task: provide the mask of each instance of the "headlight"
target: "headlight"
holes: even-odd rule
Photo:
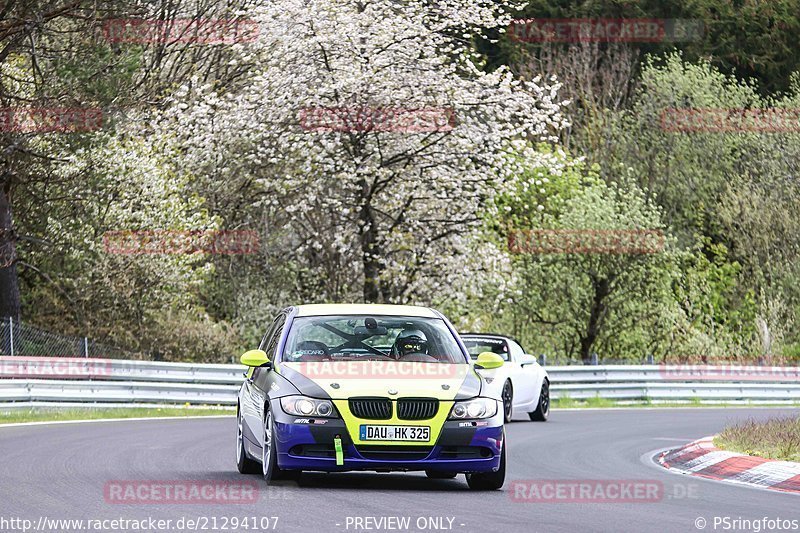
[[[286,413],[294,416],[313,417],[337,417],[336,412],[331,401],[311,398],[303,396],[288,396],[280,398],[280,403],[282,408]]]
[[[455,402],[450,412],[449,419],[454,419],[458,420],[467,419],[474,419],[491,418],[497,414],[497,401],[490,398],[477,398],[472,400],[462,401]]]

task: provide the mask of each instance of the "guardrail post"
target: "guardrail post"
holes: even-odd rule
[[[597,353],[592,353],[591,356],[591,365],[598,365],[598,357]]]
[[[89,357],[88,341],[88,337],[84,337],[84,341],[83,345],[84,349],[84,357],[87,358]]]
[[[547,358],[546,354],[540,354],[539,359],[539,364],[542,366],[546,366],[547,360]]]
[[[10,350],[10,355],[13,356],[15,355],[14,350],[14,346],[13,325],[13,317],[9,317],[9,328]]]
[[[649,365],[653,365],[654,363],[654,358],[653,354],[648,354],[646,360],[647,364]]]

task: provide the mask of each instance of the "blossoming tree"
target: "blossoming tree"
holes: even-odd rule
[[[341,285],[341,272],[347,272],[344,289],[325,288],[317,297],[336,299],[361,298],[369,302],[429,301],[447,289],[458,292],[488,268],[497,251],[481,250],[475,237],[481,225],[483,203],[519,171],[522,161],[540,157],[531,145],[550,138],[564,123],[555,80],[522,82],[505,69],[485,73],[470,43],[488,29],[505,29],[514,3],[453,0],[437,2],[378,0],[280,0],[263,5],[247,14],[259,22],[259,39],[239,45],[237,61],[252,66],[248,78],[224,90],[188,82],[174,95],[175,104],[167,113],[166,127],[177,128],[188,168],[205,178],[225,182],[245,179],[259,190],[250,200],[251,207],[279,209],[286,215],[269,231],[288,235],[285,256],[316,269],[317,275]]]

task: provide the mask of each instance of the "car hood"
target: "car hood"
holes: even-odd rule
[[[322,362],[310,362],[280,363],[278,371],[302,393],[309,396],[336,399],[371,396],[396,398],[405,397],[426,397],[447,400],[470,398],[480,395],[482,381],[470,364],[427,363],[394,361],[326,361]]]

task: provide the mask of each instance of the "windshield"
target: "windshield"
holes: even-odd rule
[[[465,345],[470,356],[475,360],[481,352],[490,352],[500,355],[505,361],[509,361],[509,354],[507,342],[501,338],[483,337],[462,337],[462,340]]]
[[[323,316],[294,318],[281,361],[288,362],[332,361],[348,360],[365,361],[380,361],[389,360],[432,363],[467,363],[456,340],[442,319],[434,318],[350,315],[346,316]]]

